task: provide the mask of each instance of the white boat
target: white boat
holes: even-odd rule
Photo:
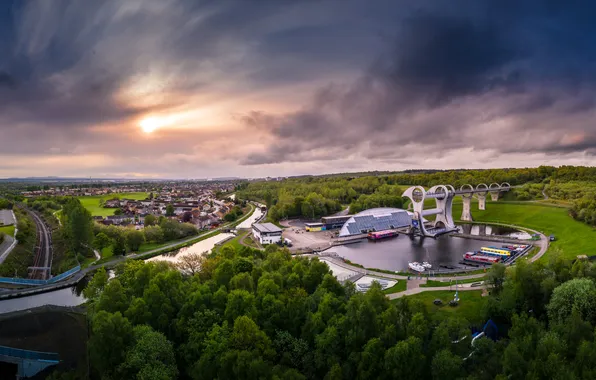
[[[422,266],[427,269],[433,268],[431,267],[433,266],[429,263],[425,261],[425,262],[422,263]]]
[[[423,272],[425,271],[425,267],[419,263],[417,262],[410,262],[412,263],[408,263],[409,268],[414,271],[419,272]]]

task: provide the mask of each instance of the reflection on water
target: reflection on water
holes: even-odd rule
[[[510,227],[502,226],[495,226],[480,224],[463,224],[458,226],[458,227],[462,233],[469,234],[476,236],[503,236],[512,238],[523,239],[530,239],[531,235],[524,231],[521,231]]]
[[[176,251],[171,252],[160,255],[147,260],[145,261],[166,261],[174,263],[178,262],[179,258],[193,253],[201,253],[211,251],[216,244],[223,241],[228,238],[236,235],[229,233],[221,233],[217,235],[198,242],[188,247],[182,248]]]
[[[441,266],[462,267],[459,263],[466,252],[478,250],[483,246],[501,246],[501,243],[479,239],[466,239],[444,235],[435,239],[431,238],[410,237],[406,235],[401,235],[397,237],[376,242],[370,242],[366,240],[353,244],[330,248],[329,252],[335,252],[340,256],[369,268],[375,268],[396,271],[403,271],[408,270],[408,263],[414,261],[422,262],[427,261],[433,266],[432,270],[441,270]],[[510,237],[529,238],[530,236],[524,232],[505,227],[493,227],[484,225],[472,225],[468,224],[461,226],[464,233],[481,236],[496,235],[501,235]]]
[[[15,311],[23,310],[47,305],[66,306],[77,306],[83,304],[86,300],[82,293],[92,276],[86,276],[74,286],[45,293],[24,297],[0,301],[0,314]],[[110,279],[114,277],[114,271],[109,269],[108,274]]]
[[[259,207],[257,207],[251,216],[247,219],[239,224],[236,228],[240,229],[243,228],[247,228],[245,229],[251,228],[252,224],[263,215],[263,213]]]
[[[69,306],[78,306],[85,302],[85,299],[82,292],[88,281],[84,279],[75,286],[50,292],[24,297],[0,301],[0,314],[15,311],[28,309],[46,305]]]

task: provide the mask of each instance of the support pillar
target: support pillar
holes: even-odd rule
[[[423,187],[419,186],[415,186],[407,189],[402,195],[403,197],[407,197],[410,199],[413,213],[412,222],[412,234],[416,230],[420,231],[421,236],[427,235],[422,214],[424,207],[424,202],[426,195],[426,191]]]
[[[443,185],[438,185],[429,189],[428,193],[435,194],[444,194],[444,197],[440,198],[439,197],[435,198],[436,208],[438,210],[443,210],[439,213],[435,215],[435,226],[436,228],[440,222],[448,229],[455,229],[456,227],[452,217],[452,204],[454,193],[450,192],[449,188]]]
[[[472,230],[472,224],[462,224],[461,227],[463,233],[466,234],[470,235]]]
[[[486,195],[477,194],[478,202],[478,206],[479,210],[485,210],[486,202]]]
[[[492,202],[493,201],[498,201],[500,192],[490,192]]]
[[[464,196],[462,196],[463,204],[463,208],[462,213],[461,220],[466,221],[473,221],[472,215],[471,212],[471,195],[470,197]]]

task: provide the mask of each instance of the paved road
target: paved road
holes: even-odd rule
[[[0,264],[2,264],[6,258],[12,250],[13,249],[9,250],[9,249],[14,241],[14,237],[6,235],[4,240],[0,245]]]

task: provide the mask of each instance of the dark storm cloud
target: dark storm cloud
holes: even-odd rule
[[[419,146],[419,152],[430,149],[441,152],[469,147],[480,150],[492,149],[498,152],[545,152],[550,154],[576,152],[594,153],[596,127],[593,121],[596,90],[595,51],[596,25],[588,14],[594,15],[595,6],[577,2],[561,3],[546,1],[520,2],[462,2],[449,2],[450,10],[440,6],[426,6],[396,22],[397,35],[387,53],[380,56],[366,73],[351,84],[329,86],[315,94],[311,103],[295,113],[277,116],[254,114],[248,116],[252,124],[260,124],[275,136],[269,148],[245,158],[244,164],[265,164],[304,159],[309,150],[315,154],[326,146],[338,152],[343,149],[368,158],[385,159],[404,157],[413,152],[403,146]],[[296,156],[296,146],[305,149]]]
[[[342,2],[249,0],[240,1],[149,0],[140,2],[111,0],[86,2],[66,0],[48,2],[38,0],[25,2],[2,2],[0,8],[0,46],[3,52],[0,56],[0,131],[11,138],[33,134],[39,129],[53,129],[51,134],[58,141],[61,135],[65,145],[73,144],[73,136],[83,140],[94,136],[87,131],[90,127],[105,123],[118,123],[151,111],[167,110],[182,105],[171,94],[207,93],[222,82],[237,79],[236,89],[239,93],[315,79],[324,70],[330,71],[362,65],[374,48],[374,33],[364,33],[363,29],[374,28],[374,11],[369,19],[359,20],[365,5],[357,1]],[[121,101],[120,93],[138,78],[152,76],[158,84],[152,83],[151,94],[164,93],[158,105],[144,106]],[[23,142],[14,144],[26,152],[32,144]],[[384,7],[390,1],[380,1],[379,5]]]
[[[16,86],[16,82],[12,76],[4,72],[0,72],[0,87],[7,87],[12,89]]]
[[[422,0],[416,2],[343,0],[133,0],[73,1],[0,1],[0,154],[20,156],[36,163],[36,155],[53,155],[74,163],[82,155],[108,158],[139,173],[159,166],[162,174],[171,162],[174,170],[182,170],[178,162],[201,169],[200,162],[228,160],[253,165],[277,163],[280,169],[314,166],[323,171],[335,171],[333,167],[367,169],[364,158],[379,162],[409,164],[430,153],[431,161],[461,150],[464,160],[479,153],[487,159],[524,152],[558,155],[578,152],[595,153],[596,29],[593,6],[578,2],[465,0],[445,2]],[[148,115],[162,117],[181,116],[183,123],[147,136],[138,132],[138,120]],[[260,173],[260,166],[237,168],[241,172]],[[237,130],[238,114],[246,130]],[[241,146],[231,142],[244,135]],[[276,114],[279,109],[296,111]]]

